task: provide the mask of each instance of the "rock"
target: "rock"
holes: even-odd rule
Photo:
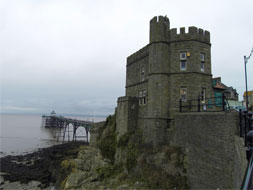
[[[103,158],[99,150],[93,147],[89,147],[84,150],[83,150],[78,154],[78,158],[72,160],[71,162],[74,162],[76,166],[76,171],[71,173],[65,180],[65,182],[64,189],[68,190],[81,188],[82,189],[88,189],[92,187],[96,187],[102,185],[98,182],[101,177],[100,175],[104,175],[104,174],[100,172],[104,172],[103,168],[109,167],[110,166],[110,162]]]
[[[69,189],[74,188],[74,189],[79,187],[83,184],[87,182],[88,176],[88,172],[77,171],[79,172],[72,173],[68,176],[66,182],[64,190],[65,189]]]
[[[115,189],[120,190],[126,190],[130,189],[128,184],[124,184],[119,186]]]
[[[66,159],[70,160],[77,157],[78,150],[80,145],[88,145],[85,143],[76,143],[67,143],[41,149],[38,151],[24,155],[12,156],[0,157],[0,171],[4,181],[17,182],[17,186],[20,182],[27,186],[33,186],[27,189],[37,189],[34,187],[39,185],[37,182],[41,183],[40,187],[43,188],[49,187],[51,183],[56,183],[54,182],[60,181],[66,177],[65,175],[69,175],[69,173],[65,173],[61,171],[61,165],[62,161]],[[72,168],[71,162],[67,162],[67,168]],[[30,181],[37,181],[36,183]]]
[[[79,152],[78,157],[72,160],[76,166],[76,170],[69,175],[65,180],[64,190],[106,189],[116,189],[120,190],[129,189],[173,189],[178,188],[185,189],[189,188],[185,174],[185,157],[180,147],[169,146],[154,147],[142,144],[141,139],[142,139],[141,132],[128,134],[120,138],[116,138],[117,136],[115,118],[114,116],[110,116],[105,123],[95,130],[97,134],[94,138],[93,145],[86,148]]]

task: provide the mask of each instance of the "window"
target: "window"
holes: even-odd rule
[[[141,73],[140,74],[141,78],[141,82],[143,82],[145,79],[145,69],[143,65],[141,68]]]
[[[180,60],[186,60],[186,52],[180,52]]]
[[[143,91],[139,91],[139,105],[143,104],[142,103],[142,101]]]
[[[201,72],[204,72],[205,70],[205,54],[204,53],[200,53],[200,68]]]
[[[140,91],[139,92],[139,105],[146,105],[146,90],[142,90]]]
[[[205,64],[206,63],[202,62],[200,64],[201,71],[204,72],[205,68]]]
[[[200,60],[204,62],[205,60],[205,54],[204,53],[200,53]]]
[[[187,98],[187,88],[185,87],[181,87],[180,90],[180,99],[185,102],[186,102]]]
[[[187,57],[187,53],[189,52],[184,51],[186,52],[180,52],[180,70],[183,71],[187,69],[187,65],[186,67],[187,63],[186,61]]]
[[[142,96],[143,100],[142,101],[143,105],[146,105],[146,90],[143,90],[143,98]]]
[[[180,70],[186,70],[187,68],[187,62],[185,61],[181,61],[180,64]]]
[[[202,88],[201,93],[201,102],[204,103],[205,103],[206,95],[206,89],[204,88]]]

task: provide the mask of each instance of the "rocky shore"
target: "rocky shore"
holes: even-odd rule
[[[106,121],[94,124],[91,130],[91,137],[89,146],[81,143],[69,143],[46,148],[30,154],[17,156],[8,156],[1,159],[1,167],[0,171],[4,180],[0,187],[5,190],[11,189],[9,183],[16,183],[16,189],[51,190],[74,190],[109,189],[189,189],[188,181],[186,176],[185,157],[184,153],[180,147],[170,145],[155,147],[142,143],[142,137],[143,133],[140,128],[132,132],[127,132],[123,135],[119,135],[117,131],[116,124],[115,115],[108,117]],[[28,186],[23,187],[24,183]]]
[[[39,150],[25,155],[11,156],[7,156],[0,158],[0,168],[1,176],[0,189],[54,189],[54,187],[58,189],[62,180],[68,175],[68,171],[66,169],[63,173],[61,165],[63,161],[76,158],[80,150],[88,144],[84,142],[72,142],[70,143],[66,143],[46,148],[39,149]]]
[[[106,121],[94,125],[91,130],[91,139],[90,146],[88,146],[79,151],[77,158],[69,160],[63,161],[61,165],[63,171],[71,171],[67,177],[61,182],[61,189],[68,190],[79,190],[102,189],[115,189],[119,190],[126,189],[189,189],[186,176],[185,157],[183,152],[180,147],[172,146],[167,146],[153,147],[142,143],[142,131],[126,132],[123,136],[119,136],[116,130],[116,126],[115,115],[108,117]]]

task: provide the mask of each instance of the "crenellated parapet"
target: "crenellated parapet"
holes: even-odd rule
[[[189,40],[193,40],[210,44],[210,35],[209,31],[204,31],[203,29],[192,26],[188,28],[187,34],[184,27],[180,28],[179,33],[177,33],[177,29],[176,28],[170,29],[170,23],[169,19],[165,16],[154,16],[150,21],[150,43],[163,42],[168,43],[178,41]]]
[[[180,28],[180,30],[178,34],[177,32],[177,28],[175,28],[171,29],[169,33],[170,37],[170,42],[179,41],[190,40],[194,40],[210,44],[210,32],[208,31],[204,31],[203,29],[192,26],[188,28],[188,33],[185,32],[185,27]]]
[[[144,57],[148,56],[149,52],[149,45],[146,45],[146,46],[134,53],[128,57],[127,58],[127,65],[129,65],[139,60],[144,58]]]
[[[154,42],[163,41],[168,41],[168,32],[170,29],[170,24],[169,19],[165,16],[155,16],[150,22],[150,43]]]

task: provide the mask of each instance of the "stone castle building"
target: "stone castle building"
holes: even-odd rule
[[[189,27],[187,33],[183,27],[178,33],[176,28],[171,29],[168,17],[158,16],[153,18],[150,22],[150,37],[149,44],[144,47],[127,58],[126,73],[126,92],[125,97],[120,97],[118,100],[117,114],[118,122],[125,126],[122,129],[129,130],[135,126],[140,126],[144,132],[147,141],[152,140],[154,136],[158,137],[155,144],[165,143],[168,137],[166,131],[174,124],[174,115],[179,109],[179,103],[180,97],[184,102],[188,99],[197,99],[200,95],[203,97],[213,97],[211,63],[211,52],[210,33],[199,28],[193,27]]]
[[[187,33],[183,27],[178,33],[176,29],[170,29],[170,23],[167,17],[160,16],[153,18],[150,22],[150,43],[127,58],[126,73],[126,92],[124,97],[119,97],[116,112],[116,127],[117,141],[132,134],[137,134],[140,139],[135,139],[148,147],[153,147],[157,148],[165,146],[173,146],[180,147],[185,156],[184,158],[186,174],[189,184],[192,189],[239,189],[243,178],[246,167],[246,162],[245,152],[243,146],[243,141],[239,136],[239,117],[237,113],[230,110],[217,112],[217,106],[221,106],[224,102],[221,103],[215,94],[222,94],[225,90],[218,91],[216,87],[218,83],[213,84],[211,68],[211,53],[210,32],[190,26]],[[191,104],[192,99],[197,99],[199,103],[202,96],[201,102],[202,112],[179,112],[179,101],[181,98],[181,103]],[[204,111],[204,104],[208,107],[215,104],[214,110]],[[206,98],[215,97],[212,104]]]

